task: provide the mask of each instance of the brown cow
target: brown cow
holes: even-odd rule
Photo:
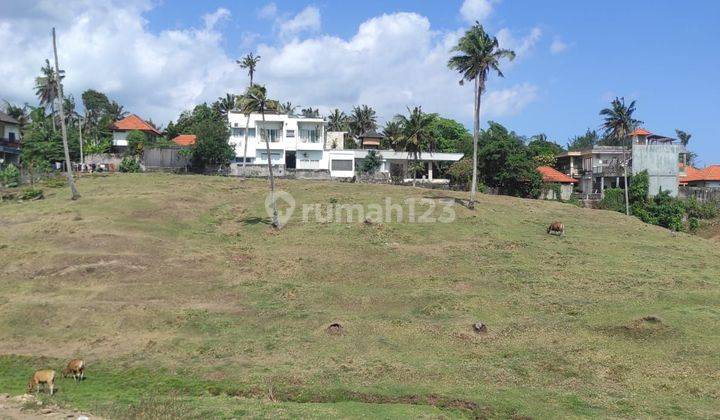
[[[38,394],[40,390],[40,384],[44,384],[45,387],[49,389],[50,396],[54,394],[54,384],[56,375],[54,370],[37,370],[30,379],[28,383],[27,390],[28,393],[32,392],[34,388]]]
[[[564,235],[564,224],[560,222],[554,221],[556,222],[551,223],[547,229],[547,234],[552,234],[556,233],[561,236]]]
[[[71,374],[75,380],[80,380],[84,379],[84,374],[85,364],[83,360],[79,359],[73,359],[68,363],[67,367],[62,370],[62,375],[64,379]]]

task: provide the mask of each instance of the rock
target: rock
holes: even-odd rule
[[[44,414],[50,414],[54,413],[54,410],[50,408],[45,408],[39,411],[41,412],[39,413]]]
[[[89,420],[89,417],[84,415],[82,415],[77,417],[77,420]]]
[[[481,322],[476,322],[473,326],[474,331],[478,334],[483,334],[487,333],[487,325]]]

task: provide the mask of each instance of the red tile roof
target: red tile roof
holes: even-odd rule
[[[576,183],[576,180],[562,173],[551,167],[547,166],[541,166],[536,169],[542,176],[544,182],[563,183]]]
[[[112,124],[111,129],[117,131],[124,131],[137,130],[145,132],[149,132],[157,135],[161,135],[160,132],[135,114],[131,114],[126,117]]]
[[[173,142],[181,146],[189,146],[194,145],[197,139],[196,135],[190,134],[181,134],[172,139]]]
[[[686,176],[679,177],[679,183],[684,185],[689,182],[708,181],[720,181],[720,165],[716,164],[717,165],[711,165],[707,167],[702,169],[698,169],[691,166],[686,166],[683,168],[681,164],[681,171],[685,172]]]
[[[637,128],[630,134],[631,138],[633,136],[647,136],[652,134],[652,133],[642,128]]]

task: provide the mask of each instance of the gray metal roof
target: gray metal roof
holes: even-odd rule
[[[19,121],[7,114],[1,111],[0,112],[0,121],[12,124],[16,124],[18,125],[20,124]]]
[[[419,160],[424,161],[459,161],[464,155],[461,153],[454,153],[438,152],[432,153],[428,152],[424,152],[419,156]],[[405,152],[400,152],[389,150],[376,150],[377,153],[381,155],[384,159],[401,160],[413,160],[413,155]],[[365,158],[370,150],[363,150],[355,149],[351,151],[354,153],[354,157],[360,159]]]

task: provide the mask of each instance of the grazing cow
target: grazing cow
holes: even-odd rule
[[[71,359],[68,364],[67,367],[62,370],[62,375],[64,379],[71,374],[75,380],[80,380],[84,379],[84,374],[85,364],[83,360],[79,359]]]
[[[32,392],[34,388],[38,394],[40,390],[40,384],[42,384],[49,389],[50,396],[54,394],[54,384],[56,375],[54,370],[36,370],[28,383],[27,390],[28,393]]]
[[[554,221],[556,222],[551,223],[547,229],[547,233],[550,234],[557,234],[561,236],[564,235],[564,224],[560,222]]]

